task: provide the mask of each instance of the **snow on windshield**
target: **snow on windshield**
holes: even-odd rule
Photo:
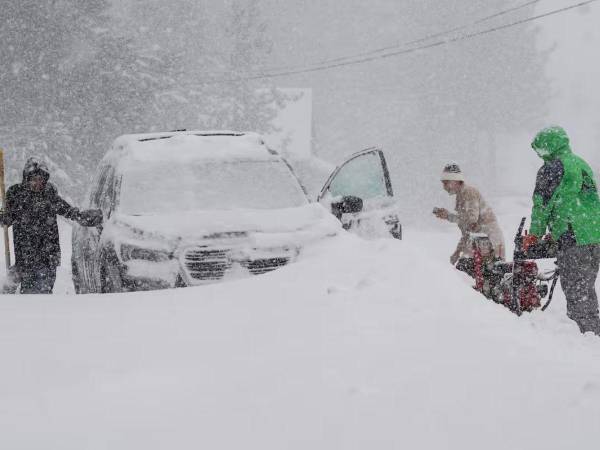
[[[301,206],[307,203],[307,199],[298,182],[285,164],[280,161],[232,161],[168,162],[160,165],[140,163],[137,167],[130,167],[123,173],[119,209],[122,213],[130,215],[145,215],[200,210],[267,209],[277,209]]]

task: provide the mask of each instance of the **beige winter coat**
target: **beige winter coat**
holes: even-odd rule
[[[466,257],[472,256],[472,250],[468,232],[483,233],[487,235],[492,243],[497,257],[505,259],[505,247],[504,238],[496,217],[490,206],[486,202],[480,193],[476,188],[464,184],[462,188],[456,196],[455,213],[450,213],[448,219],[449,221],[458,225],[462,235],[456,250],[457,254],[461,253]]]

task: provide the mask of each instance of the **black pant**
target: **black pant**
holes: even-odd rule
[[[26,269],[20,271],[20,282],[21,286],[20,290],[21,294],[51,294],[52,292],[56,277],[56,267],[53,266],[34,269]]]
[[[561,285],[567,301],[567,312],[569,317],[577,323],[582,333],[592,332],[600,336],[600,320],[598,308],[598,300],[595,289],[595,283],[600,265],[600,244],[581,246],[573,246],[559,250],[558,259]]]

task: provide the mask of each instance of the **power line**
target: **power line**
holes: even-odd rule
[[[332,62],[313,67],[306,67],[293,70],[274,71],[271,73],[264,73],[244,76],[227,80],[213,80],[214,83],[242,81],[248,81],[275,78],[315,72],[348,66],[367,63],[372,61],[414,53],[418,51],[429,49],[461,41],[492,33],[520,25],[565,12],[597,2],[599,0],[587,0],[575,4],[505,24],[475,32],[452,38],[440,40],[419,46],[353,60]]]
[[[307,68],[291,71],[285,71],[246,77],[247,80],[271,78],[320,71],[340,67],[370,62],[378,59],[382,59],[407,54],[448,44],[461,41],[506,29],[561,13],[593,3],[599,0],[587,0],[579,3],[534,16],[484,30],[445,40],[440,40],[429,44],[370,57],[366,57],[358,60],[333,63],[311,68]]]
[[[306,64],[293,64],[274,67],[263,68],[260,73],[255,71],[247,74],[248,76],[252,73],[257,75],[267,72],[276,72],[301,69],[333,63],[340,61],[362,57],[383,52],[389,50],[406,47],[448,34],[454,33],[491,20],[496,18],[538,3],[543,0],[531,0],[526,3],[509,8],[478,19],[469,23],[452,28],[447,30],[424,36],[420,38],[402,43],[398,43],[350,55],[327,59]],[[228,74],[228,72],[218,71],[204,72],[205,75],[211,75],[215,76]]]
[[[402,47],[406,47],[433,39],[445,35],[457,32],[511,13],[538,3],[543,0],[532,0],[523,4],[512,7],[484,17],[460,26],[432,34],[427,35],[423,37],[406,42],[378,48],[363,52],[320,61],[304,66],[294,65],[296,66],[283,66],[276,68],[265,69],[266,72],[280,71],[285,70],[293,70],[309,66],[319,66],[324,64],[328,64],[355,58],[367,56]]]

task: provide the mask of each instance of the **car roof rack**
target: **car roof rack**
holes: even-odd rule
[[[199,132],[201,133],[197,133],[189,134],[201,137],[206,137],[227,136],[238,137],[245,136],[247,133],[225,132],[211,132],[203,133]],[[173,135],[169,135],[157,136],[152,136],[138,139],[138,142],[144,142],[157,140],[166,139],[173,137]],[[168,133],[184,132],[188,130],[185,129],[174,130]]]
[[[173,133],[182,133],[189,136],[208,137],[241,137],[250,135],[246,132],[224,131],[209,131],[205,132],[199,131],[195,132],[191,130],[189,132],[185,129],[172,130],[174,131],[165,132],[162,135],[157,133],[149,136],[136,138],[137,142],[144,142],[168,139],[177,135]],[[262,137],[258,140],[260,145],[267,145]],[[268,149],[270,153],[277,154],[277,152],[273,153],[272,149]],[[253,135],[253,133],[249,134]]]
[[[144,138],[139,139],[138,141],[141,142],[151,141],[155,140],[166,139],[173,137],[170,135],[166,135],[168,136],[156,136]]]
[[[221,133],[217,132],[212,132],[214,133],[194,133],[194,135],[199,136],[205,137],[218,136],[231,136],[236,137],[243,136],[246,134],[244,133],[236,133],[232,132],[228,133],[226,132]]]

